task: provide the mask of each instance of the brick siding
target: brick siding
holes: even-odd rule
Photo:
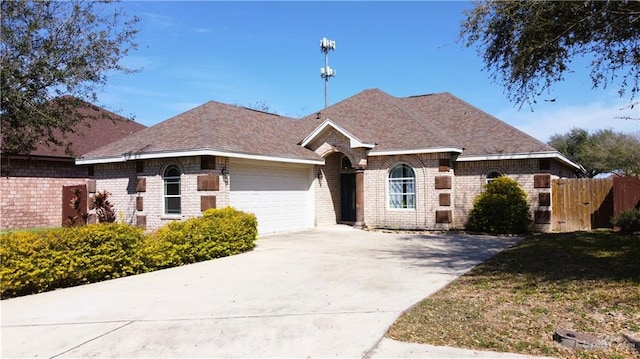
[[[451,193],[452,189],[435,189],[436,176],[452,176],[454,171],[439,172],[439,159],[450,157],[445,153],[440,154],[429,154],[390,156],[381,156],[369,157],[368,166],[364,176],[365,204],[365,222],[367,226],[377,228],[448,230],[449,223],[436,223],[436,211],[447,211],[452,209],[448,206],[440,206],[440,193]],[[388,201],[388,178],[390,170],[395,166],[400,164],[407,164],[413,168],[416,178],[416,207],[412,209],[397,209],[389,208]]]
[[[87,168],[78,166],[68,161],[56,161],[17,159],[8,160],[4,157],[2,163],[2,176],[0,180],[0,229],[21,229],[43,227],[59,227],[62,223],[62,190],[63,186],[86,184]]]
[[[224,181],[221,172],[222,167],[229,164],[225,158],[217,157],[215,169],[201,169],[201,161],[200,156],[171,159],[158,159],[107,164],[98,164],[95,168],[96,187],[99,192],[105,190],[111,193],[110,200],[118,214],[118,219],[132,225],[136,225],[144,219],[146,230],[152,230],[162,227],[171,221],[200,216],[203,195],[209,202],[212,196],[216,196],[216,207],[223,207],[229,205],[228,183]],[[164,215],[164,182],[162,177],[164,170],[170,165],[175,165],[180,169],[181,175],[180,181],[181,195],[181,215]],[[219,187],[217,191],[206,190],[198,191],[198,176],[208,174],[220,176]],[[136,186],[139,178],[145,178],[145,191],[137,191]],[[142,198],[142,211],[137,210],[138,198]],[[136,172],[136,166],[141,166],[142,172]]]
[[[535,210],[552,211],[551,206],[540,206],[539,201],[539,193],[546,193],[551,195],[551,188],[534,188],[534,176],[538,174],[549,174],[552,179],[574,176],[571,169],[556,161],[552,161],[550,169],[540,170],[540,160],[534,159],[526,159],[522,160],[502,160],[490,161],[454,162],[455,171],[453,205],[453,219],[452,228],[463,228],[469,213],[473,207],[473,200],[482,191],[487,175],[494,171],[517,181],[526,193],[533,221]],[[540,232],[551,232],[550,224],[534,224],[534,230]]]

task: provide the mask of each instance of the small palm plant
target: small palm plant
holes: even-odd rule
[[[115,222],[116,218],[116,212],[112,205],[108,199],[111,194],[105,190],[102,192],[98,192],[93,196],[92,200],[92,204],[95,209],[97,218],[99,223],[110,223]]]

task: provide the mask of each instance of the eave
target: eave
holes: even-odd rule
[[[196,156],[215,156],[256,160],[287,163],[317,165],[324,165],[324,159],[318,160],[297,158],[272,156],[242,153],[230,152],[207,149],[193,149],[195,150],[173,151],[147,152],[141,153],[124,153],[118,156],[97,157],[85,158],[77,158],[75,162],[78,165],[86,165],[125,162],[132,160],[141,160],[167,158],[189,157]]]
[[[560,153],[558,152],[531,152],[533,153],[509,154],[498,154],[476,155],[472,155],[468,156],[462,155],[457,158],[456,161],[463,162],[490,160],[508,160],[531,159],[556,159],[566,164],[579,170],[583,170],[582,166],[570,160]]]

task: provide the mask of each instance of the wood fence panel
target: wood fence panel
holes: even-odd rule
[[[580,231],[592,229],[592,223],[604,222],[603,218],[611,212],[608,208],[607,200],[613,186],[613,182],[611,178],[598,179],[564,179],[556,179],[552,181],[552,230],[562,232]]]
[[[614,191],[613,196],[613,211],[612,215],[614,216],[625,210],[636,208],[640,208],[640,177],[629,177],[615,177],[613,180]]]

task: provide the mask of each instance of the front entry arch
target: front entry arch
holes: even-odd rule
[[[317,205],[316,216],[316,223],[319,224],[339,223],[350,224],[357,228],[364,228],[364,209],[363,205],[364,191],[363,185],[364,169],[362,166],[353,166],[351,155],[335,150],[329,154],[325,154],[325,164],[320,170],[323,176],[318,176],[316,191],[316,201]]]

